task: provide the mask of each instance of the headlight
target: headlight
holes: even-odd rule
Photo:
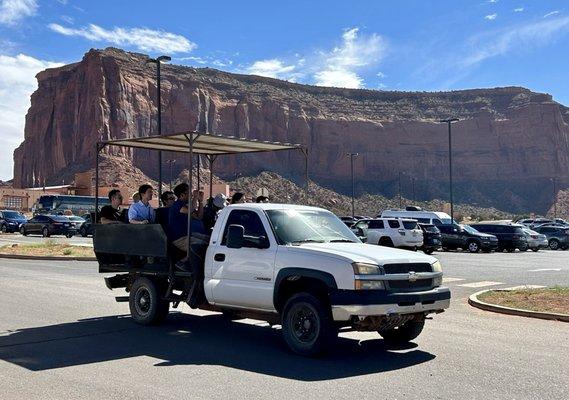
[[[436,262],[432,264],[432,271],[435,272],[443,272],[442,267],[442,263],[441,265],[440,261],[436,261]]]
[[[353,271],[354,269],[354,274],[359,275],[374,275],[381,274],[381,270],[379,266],[377,265],[364,263],[360,263],[354,262],[356,263],[352,263]]]
[[[385,289],[385,287],[383,283],[383,281],[369,280],[355,280],[355,290],[381,290]]]

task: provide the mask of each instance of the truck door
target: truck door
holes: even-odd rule
[[[211,243],[208,252],[213,258],[211,266],[211,278],[207,285],[211,288],[213,300],[216,304],[271,310],[273,309],[273,275],[277,246],[267,221],[254,211],[234,209],[230,211],[221,234],[216,243]],[[243,226],[245,238],[242,249],[231,249],[226,246],[226,239],[228,227],[234,224]],[[268,248],[260,248],[257,244],[247,240],[247,237],[256,238],[265,237],[268,241]]]

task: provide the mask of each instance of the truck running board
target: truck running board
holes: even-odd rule
[[[119,296],[115,297],[116,302],[128,302],[129,300],[129,296]]]

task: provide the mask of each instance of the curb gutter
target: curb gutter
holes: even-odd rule
[[[569,315],[526,310],[507,307],[486,303],[478,299],[478,296],[492,290],[483,290],[473,294],[469,297],[468,302],[471,306],[487,311],[511,315],[527,317],[565,322],[569,322]]]
[[[97,261],[96,257],[77,257],[55,256],[36,256],[22,255],[4,254],[0,254],[0,258],[10,259],[31,260],[57,261]]]

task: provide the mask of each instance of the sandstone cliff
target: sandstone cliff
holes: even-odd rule
[[[417,198],[446,198],[448,171],[446,126],[435,122],[450,115],[462,119],[453,126],[454,162],[457,200],[495,206],[512,211],[545,211],[550,207],[549,176],[567,177],[569,172],[569,109],[553,101],[551,96],[516,87],[445,92],[394,92],[314,87],[254,76],[232,74],[216,70],[164,65],[162,71],[163,133],[191,130],[305,144],[310,150],[310,176],[316,182],[347,193],[350,186],[349,163],[344,154],[349,151],[362,153],[356,161],[359,192],[382,193],[392,196],[396,192],[398,172],[404,172],[403,187],[410,197],[411,176],[416,179]],[[111,49],[89,51],[81,62],[38,73],[39,88],[32,96],[32,105],[26,117],[25,140],[15,152],[14,181],[15,186],[29,186],[39,182],[55,182],[69,168],[86,170],[94,165],[95,144],[96,140],[156,134],[156,87],[154,66],[146,64],[147,56]],[[276,154],[226,157],[220,162],[218,172],[225,178],[234,177],[238,168],[245,176],[269,169],[296,180],[302,177],[303,165],[300,154]],[[109,155],[127,157],[146,174],[157,178],[156,154],[119,148],[106,148]],[[184,168],[183,158],[178,157],[177,168]],[[569,185],[561,178],[560,189]]]

